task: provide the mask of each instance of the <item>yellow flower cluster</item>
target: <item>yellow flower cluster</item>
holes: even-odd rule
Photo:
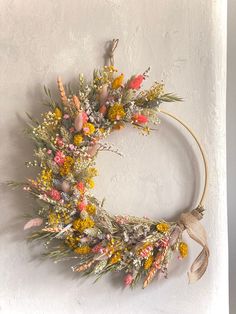
[[[156,82],[151,88],[150,90],[146,91],[145,97],[147,101],[151,101],[156,99],[161,96],[164,92],[164,84],[160,83],[158,83]]]
[[[157,232],[158,231],[162,233],[165,233],[169,231],[170,227],[168,223],[163,222],[156,225]]]
[[[95,224],[93,220],[89,217],[84,218],[86,219],[79,219],[81,218],[76,219],[73,223],[73,228],[77,231],[81,232],[82,233],[85,229],[90,228],[92,228]]]
[[[65,161],[64,163],[60,168],[60,174],[61,176],[65,176],[69,174],[70,173],[72,168],[74,164],[74,159],[72,157],[68,156],[65,157]]]
[[[86,207],[86,210],[89,215],[94,215],[96,212],[96,206],[92,204],[88,204]]]
[[[114,72],[117,72],[117,69],[112,65],[108,66],[104,66],[104,70],[108,70],[107,71],[112,73]]]
[[[89,246],[85,245],[84,246],[78,247],[75,249],[74,250],[75,253],[84,255],[90,253],[91,249]]]
[[[62,112],[57,106],[54,112],[55,117],[58,121],[59,120],[62,118]]]
[[[179,252],[182,258],[183,258],[187,257],[188,253],[188,245],[184,242],[180,242],[179,245]]]
[[[79,134],[77,134],[74,136],[74,140],[73,140],[75,145],[78,146],[83,142],[83,136]]]
[[[109,264],[112,265],[117,263],[121,261],[121,253],[122,252],[118,251],[117,252],[113,254],[109,261]]]
[[[91,167],[87,169],[87,175],[90,177],[94,177],[98,175],[98,172],[96,168],[92,167]]]
[[[73,237],[72,235],[68,235],[70,236],[67,236],[65,242],[69,247],[74,249],[75,248],[76,248],[78,244],[80,239],[77,237]]]
[[[95,126],[91,123],[85,123],[83,126],[83,131],[85,135],[90,135],[94,133],[95,131]]]
[[[93,189],[95,187],[95,183],[93,179],[91,178],[90,178],[86,180],[87,185],[89,189]]]
[[[154,255],[150,255],[148,258],[147,260],[146,258],[144,265],[144,269],[147,270],[151,267],[152,264],[154,259],[153,256]]]
[[[48,222],[50,226],[54,226],[54,227],[61,223],[66,224],[70,223],[70,216],[66,213],[65,212],[57,213],[51,211],[49,215],[48,216]]]
[[[108,117],[110,121],[115,121],[120,120],[124,118],[126,114],[124,109],[123,105],[119,103],[115,103],[114,105],[110,107],[108,113]]]
[[[124,74],[121,74],[121,75],[114,79],[114,81],[112,83],[112,87],[113,89],[117,89],[122,86],[123,81],[124,77]]]
[[[43,187],[47,189],[47,190],[51,188],[52,182],[52,171],[51,169],[49,170],[42,170],[40,177],[39,175],[38,183],[42,185]]]

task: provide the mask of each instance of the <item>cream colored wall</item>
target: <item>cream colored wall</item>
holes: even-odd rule
[[[164,105],[165,109],[177,114],[193,127],[205,147],[210,165],[210,182],[204,224],[207,229],[211,254],[209,267],[203,279],[194,285],[188,285],[186,272],[199,251],[199,247],[186,237],[190,247],[190,257],[185,261],[174,260],[170,268],[169,279],[154,283],[147,289],[123,290],[120,277],[119,273],[102,279],[95,285],[89,280],[80,279],[70,271],[69,265],[42,261],[37,256],[38,246],[27,246],[22,229],[23,222],[19,218],[25,211],[29,212],[34,205],[31,199],[20,192],[12,193],[3,186],[1,195],[0,262],[0,312],[6,314],[17,313],[22,314],[98,313],[126,314],[137,313],[200,314],[227,313],[228,305],[226,192],[225,165],[225,131],[226,1],[144,0],[140,1],[110,0],[89,0],[13,1],[5,0],[0,2],[0,129],[1,139],[0,144],[1,180],[16,179],[20,180],[31,174],[23,166],[25,160],[30,160],[32,145],[22,134],[25,111],[37,116],[44,109],[40,105],[43,98],[43,84],[47,85],[56,93],[55,78],[59,74],[67,81],[73,79],[82,71],[89,77],[94,68],[103,64],[104,47],[107,40],[118,37],[120,41],[115,58],[117,67],[128,76],[143,71],[150,65],[152,69],[149,85],[155,79],[165,81],[168,90],[176,92],[185,99],[185,103]],[[106,196],[106,208],[114,213],[128,213],[132,215],[147,215],[156,219],[165,217],[171,219],[183,210],[194,206],[202,184],[199,174],[201,167],[195,146],[185,132],[164,117],[158,131],[146,139],[129,129],[111,137],[110,141],[117,145],[126,157],[121,159],[108,153],[100,156],[98,162],[101,174],[97,181],[96,195],[101,198]]]

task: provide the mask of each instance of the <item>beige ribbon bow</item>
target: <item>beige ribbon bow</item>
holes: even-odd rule
[[[182,224],[187,231],[188,235],[195,241],[202,246],[202,250],[195,260],[194,261],[190,268],[190,271],[188,272],[189,282],[190,283],[196,282],[198,280],[202,277],[206,270],[208,265],[209,253],[209,249],[207,243],[207,238],[205,229],[199,221],[202,217],[200,213],[196,210],[191,211],[193,212],[185,213],[181,214],[180,219],[180,224]]]

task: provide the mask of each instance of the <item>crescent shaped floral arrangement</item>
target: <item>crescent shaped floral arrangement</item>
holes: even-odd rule
[[[38,228],[28,236],[32,240],[43,240],[47,249],[46,256],[59,260],[76,259],[76,264],[71,268],[76,272],[83,272],[87,275],[93,274],[98,278],[111,271],[119,271],[123,273],[125,286],[133,286],[143,277],[143,288],[152,281],[156,274],[167,276],[168,265],[173,253],[177,252],[180,259],[185,258],[188,254],[188,246],[182,239],[182,233],[186,229],[191,237],[203,247],[202,251],[192,266],[189,275],[190,281],[194,281],[200,278],[206,270],[209,251],[204,239],[205,232],[199,222],[204,208],[200,205],[190,213],[182,214],[180,220],[175,222],[168,222],[161,219],[154,221],[150,219],[131,216],[113,215],[105,210],[103,202],[95,198],[91,192],[95,184],[94,179],[98,174],[95,163],[97,155],[102,151],[112,151],[119,153],[115,148],[103,142],[106,137],[129,124],[140,130],[144,134],[149,134],[151,125],[159,124],[160,105],[164,102],[173,102],[182,100],[172,93],[166,93],[163,83],[156,82],[147,90],[141,90],[142,82],[147,79],[149,70],[125,80],[124,74],[119,74],[113,63],[113,53],[118,41],[112,41],[111,64],[94,72],[92,81],[87,83],[83,75],[79,75],[79,83],[75,91],[69,86],[64,86],[60,77],[57,81],[61,101],[54,100],[49,89],[45,87],[45,92],[48,98],[49,110],[41,115],[43,120],[39,121],[30,116],[27,132],[35,144],[33,161],[26,162],[27,167],[35,166],[39,168],[39,173],[35,179],[29,179],[23,183],[23,189],[30,193],[37,201],[37,209],[26,223],[24,229]]]

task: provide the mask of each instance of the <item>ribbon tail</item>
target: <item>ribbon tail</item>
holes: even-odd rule
[[[185,213],[180,216],[180,221],[184,226],[187,232],[191,239],[192,239],[200,245],[202,246],[202,250],[195,260],[194,261],[190,268],[190,270],[188,273],[189,283],[191,283],[195,282],[201,278],[204,274],[206,270],[208,265],[209,255],[209,249],[207,245],[206,233],[204,228],[200,223],[198,219],[191,213]]]
[[[207,246],[206,245],[203,249],[192,264],[188,273],[189,283],[193,283],[199,280],[204,274],[208,266],[209,252],[209,250]]]

